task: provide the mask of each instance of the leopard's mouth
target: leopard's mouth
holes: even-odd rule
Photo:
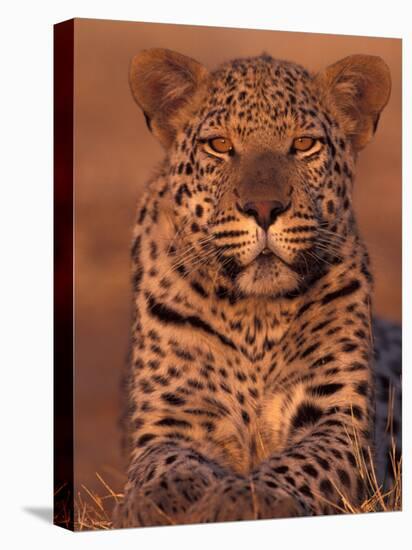
[[[269,248],[265,246],[261,251],[256,257],[253,262],[257,262],[259,266],[262,265],[270,265],[274,262],[280,262],[290,269],[296,272],[296,267],[286,261],[279,255]]]
[[[259,243],[259,248],[247,263],[243,263],[234,255],[225,255],[221,260],[223,273],[231,279],[241,291],[246,294],[263,295],[283,294],[296,288],[302,280],[302,271],[299,265],[286,260],[263,239]]]
[[[274,252],[267,248],[265,248],[259,253],[251,263],[261,267],[273,265],[280,259]]]

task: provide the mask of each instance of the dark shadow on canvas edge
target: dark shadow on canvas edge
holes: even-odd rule
[[[32,506],[28,506],[23,508],[24,511],[50,524],[54,523],[53,522],[53,508],[51,507]]]

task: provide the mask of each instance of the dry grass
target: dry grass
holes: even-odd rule
[[[81,485],[83,492],[79,491],[75,500],[75,514],[74,523],[76,531],[89,530],[105,530],[113,528],[111,516],[112,510],[115,504],[123,497],[123,493],[115,493],[112,489],[97,472],[96,476],[106,491],[101,495],[91,491],[84,485]]]
[[[354,504],[335,486],[336,490],[340,497],[340,504],[330,503],[338,514],[352,514],[397,511],[401,510],[402,497],[401,476],[402,461],[395,462],[395,448],[393,447],[391,454],[391,460],[394,476],[394,482],[391,488],[385,491],[378,484],[374,468],[366,467],[371,460],[370,451],[368,457],[364,457],[361,452],[355,453],[359,472],[368,495],[361,504]],[[107,530],[113,528],[111,516],[114,505],[123,497],[122,493],[116,493],[98,473],[95,474],[102,486],[102,493],[98,494],[90,490],[83,484],[75,499],[75,506],[74,527],[75,531],[92,530]],[[68,510],[62,510],[59,524],[68,526]],[[66,521],[63,519],[66,513]],[[354,447],[356,451],[356,442]]]
[[[91,490],[83,484],[74,499],[74,518],[70,513],[69,505],[62,504],[61,508],[54,518],[54,523],[58,525],[70,529],[72,525],[75,531],[94,530],[106,530],[114,528],[111,520],[112,511],[117,502],[123,497],[123,493],[116,493],[103,478],[98,472],[96,476],[102,486],[102,490],[101,494]],[[64,485],[55,492],[55,496],[64,489]]]
[[[358,472],[362,480],[364,487],[366,496],[362,503],[355,504],[331,481],[341,501],[337,504],[326,500],[321,494],[317,496],[323,500],[334,508],[337,514],[341,513],[346,514],[353,514],[396,511],[400,511],[402,506],[402,458],[396,461],[395,446],[393,445],[390,456],[394,479],[392,485],[386,490],[378,483],[370,449],[368,448],[366,457],[360,452],[355,454]]]

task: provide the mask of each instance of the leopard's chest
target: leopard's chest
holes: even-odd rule
[[[261,361],[256,364],[248,360],[240,360],[235,352],[229,360],[233,367],[229,372],[225,368],[225,377],[220,378],[218,368],[216,380],[217,393],[214,398],[221,402],[228,412],[220,418],[213,436],[224,450],[224,461],[241,474],[249,472],[261,462],[276,452],[281,452],[287,445],[289,434],[289,426],[295,404],[301,399],[302,390],[297,384],[293,386],[292,394],[288,394],[276,381],[276,377],[268,376],[270,369],[270,364]]]

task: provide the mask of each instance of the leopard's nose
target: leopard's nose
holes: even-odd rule
[[[280,214],[287,210],[288,206],[282,202],[277,200],[273,200],[269,201],[252,201],[245,203],[242,209],[245,214],[254,217],[258,225],[265,230],[267,230]]]

